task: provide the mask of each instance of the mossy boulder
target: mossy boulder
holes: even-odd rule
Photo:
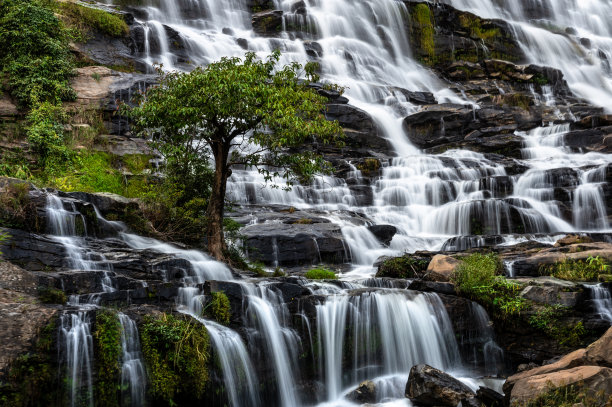
[[[424,256],[409,254],[404,255],[404,256],[382,259],[379,263],[376,277],[401,278],[401,279],[420,278],[424,276],[431,259],[429,256]]]
[[[443,68],[459,60],[474,62],[492,58],[515,62],[525,61],[525,56],[508,23],[501,20],[485,19],[468,12],[460,11],[446,4],[436,4],[413,1],[405,1],[408,13],[407,19],[408,23],[407,30],[415,57],[423,63],[436,68]]]

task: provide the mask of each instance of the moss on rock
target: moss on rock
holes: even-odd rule
[[[173,404],[180,401],[187,402],[201,399],[205,392],[209,379],[210,342],[207,329],[203,325],[191,319],[177,317],[170,314],[162,314],[158,316],[147,316],[140,329],[143,355],[146,363],[149,380],[148,389],[149,396],[154,403],[166,403]]]
[[[95,398],[98,405],[108,407],[118,406],[118,394],[120,379],[121,368],[120,359],[122,350],[121,347],[121,324],[116,312],[105,310],[97,313],[96,318],[96,325],[94,333],[94,338],[97,372],[97,382],[95,388]]]

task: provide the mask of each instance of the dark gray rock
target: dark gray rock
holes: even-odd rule
[[[351,401],[359,404],[370,403],[375,403],[377,400],[377,389],[376,385],[373,381],[370,380],[361,382],[357,388],[346,395],[346,398]]]
[[[252,17],[252,24],[254,32],[262,36],[273,36],[277,35],[282,31],[283,15],[283,11],[279,10],[268,10],[255,13]]]
[[[405,396],[422,406],[456,407],[462,400],[474,398],[475,394],[470,388],[455,378],[440,370],[424,364],[412,366],[406,387]]]
[[[373,225],[368,227],[368,230],[384,245],[388,246],[393,238],[397,231],[397,227],[390,225]]]

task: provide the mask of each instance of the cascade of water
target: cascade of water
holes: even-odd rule
[[[460,364],[459,352],[447,314],[436,295],[421,294],[417,295],[404,291],[375,291],[362,293],[333,295],[317,306],[317,334],[319,349],[321,372],[326,384],[326,400],[334,400],[342,393],[342,389],[351,384],[378,376],[392,374],[402,374],[409,371],[412,366],[419,363],[426,363],[442,369],[457,368]],[[342,365],[347,359],[352,364],[349,369]]]
[[[467,332],[467,337],[461,339],[462,344],[464,343],[471,350],[470,361],[475,368],[484,367],[483,373],[488,376],[495,376],[504,370],[504,355],[503,350],[499,347],[495,341],[495,337],[491,322],[484,308],[477,303],[471,302],[470,307],[469,328]]]
[[[202,283],[207,280],[233,280],[234,278],[228,267],[224,264],[213,259],[199,250],[184,250],[170,244],[159,241],[154,239],[126,233],[121,233],[120,236],[126,244],[135,249],[142,250],[154,250],[163,253],[171,254],[177,257],[188,261],[191,266],[191,276],[185,277],[185,282],[189,284],[198,283]]]
[[[122,354],[121,361],[122,365],[121,372],[121,386],[122,390],[121,405],[125,407],[136,407],[143,406],[145,402],[146,377],[140,345],[138,330],[136,323],[126,315],[122,313],[117,313],[122,327],[121,334],[121,340]]]
[[[186,313],[205,325],[211,338],[215,354],[218,356],[223,377],[225,390],[228,394],[230,405],[234,407],[247,406],[245,405],[256,407],[260,405],[260,401],[257,378],[246,348],[239,334],[227,327],[201,317],[203,296],[196,287],[184,287],[179,289],[178,303],[181,311]]]
[[[486,18],[500,18],[511,22],[529,62],[541,65],[552,66],[561,70],[573,91],[578,95],[596,104],[612,110],[612,72],[609,65],[612,55],[612,12],[608,0],[594,0],[587,2],[576,0],[547,0],[532,2],[527,0],[508,2],[499,2],[495,0],[442,0],[458,8],[469,11]],[[589,41],[580,41],[583,37]]]
[[[611,323],[612,323],[612,297],[609,289],[600,283],[595,285],[587,285],[587,287],[590,291],[592,300],[596,310],[597,314],[603,319]]]
[[[92,365],[93,357],[93,351],[92,336],[90,330],[90,319],[86,311],[80,311],[76,313],[67,313],[62,315],[60,319],[63,348],[67,372],[70,401],[71,407],[86,405],[86,406],[93,407]]]
[[[112,269],[102,254],[91,251],[88,249],[81,236],[87,236],[87,224],[84,216],[75,207],[74,202],[70,201],[64,203],[61,198],[56,195],[51,194],[47,194],[47,199],[46,214],[48,222],[47,227],[52,239],[58,242],[64,247],[66,254],[66,258],[68,262],[67,266],[72,269],[90,271],[97,270],[105,272],[102,281],[102,287],[104,292],[110,292],[115,291],[111,276]],[[70,206],[69,210],[65,209],[66,205]]]
[[[295,386],[297,359],[297,354],[299,338],[295,332],[288,327],[287,320],[289,313],[280,295],[265,285],[256,286],[248,284],[242,286],[247,303],[246,315],[249,324],[257,328],[255,336],[251,336],[250,344],[255,344],[260,335],[266,350],[266,354],[271,358],[275,373],[279,404],[283,406],[296,406],[300,405],[299,397],[296,393]]]

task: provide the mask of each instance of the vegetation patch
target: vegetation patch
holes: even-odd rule
[[[585,336],[586,332],[581,320],[569,326],[560,319],[569,312],[568,308],[558,305],[546,305],[541,308],[533,315],[529,318],[529,324],[533,327],[541,331],[550,337],[558,341],[560,345],[564,346],[573,347],[580,345],[582,342],[582,338]]]
[[[605,400],[605,394],[600,397],[593,397],[588,395],[588,389],[581,385],[573,385],[561,387],[554,387],[551,382],[548,391],[525,403],[521,404],[515,403],[512,407],[573,407],[577,406],[584,407],[599,407],[603,405],[601,400]],[[612,400],[612,396],[608,400]]]
[[[210,309],[210,314],[214,320],[224,325],[229,325],[231,314],[230,302],[226,294],[222,292],[211,292],[212,300],[209,305]]]
[[[496,253],[475,253],[464,258],[455,271],[451,279],[458,293],[478,302],[493,312],[494,316],[503,319],[518,315],[527,307],[526,300],[518,295],[522,287],[509,281],[499,274],[504,267]]]
[[[116,312],[106,310],[96,313],[96,326],[94,334],[94,338],[97,373],[97,381],[95,389],[95,398],[98,405],[111,407],[118,406],[118,393],[120,382],[121,365],[120,360],[122,351],[121,344],[121,324]]]
[[[72,100],[76,96],[69,83],[73,68],[73,59],[69,47],[69,35],[48,4],[41,0],[3,0],[0,4],[0,43],[4,45],[0,49],[0,66],[2,66],[2,73],[8,77],[7,88],[23,109],[45,101],[56,104],[64,100]]]
[[[429,265],[429,260],[424,258],[419,258],[408,255],[403,256],[387,259],[380,265],[376,274],[376,277],[385,277],[406,279],[413,278],[421,278]]]
[[[337,277],[334,271],[328,269],[326,268],[321,267],[317,268],[314,268],[305,273],[305,277],[309,279],[315,280],[330,279],[337,279]]]
[[[432,64],[434,63],[435,54],[434,31],[434,26],[433,17],[430,9],[428,5],[424,3],[419,3],[412,8],[411,17],[412,24],[411,33],[415,39],[415,43],[419,45],[420,51],[423,56],[425,63]]]
[[[67,297],[64,291],[58,289],[47,287],[38,287],[38,297],[42,303],[51,304],[65,304],[67,300]]]
[[[60,11],[66,16],[69,25],[78,29],[83,33],[85,38],[90,35],[96,30],[113,37],[123,37],[129,35],[129,27],[121,16],[99,9],[72,2],[58,2]]]
[[[599,275],[602,274],[608,274],[610,267],[607,261],[598,256],[593,258],[592,256],[584,260],[580,260],[566,259],[553,265],[541,268],[540,273],[544,275],[547,274],[562,279],[572,281],[598,281]]]
[[[189,320],[178,318],[169,314],[163,314],[157,317],[147,316],[140,330],[142,349],[146,363],[149,380],[148,392],[153,401],[167,403],[172,405],[181,399],[195,400],[201,398],[205,391],[209,378],[208,366],[210,357],[210,343],[207,330],[202,324]]]

